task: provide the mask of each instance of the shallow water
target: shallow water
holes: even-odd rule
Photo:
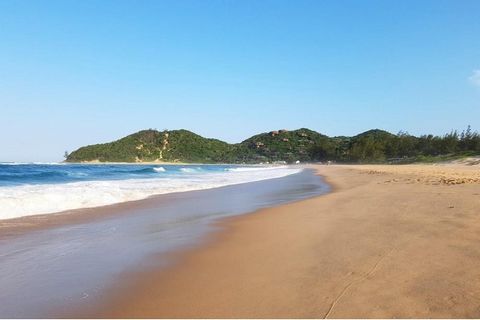
[[[302,199],[328,192],[329,188],[312,170],[305,170],[285,177],[206,190],[186,192],[162,195],[132,204],[115,206],[112,214],[107,214],[80,222],[7,236],[0,239],[0,317],[55,317],[56,311],[93,303],[123,272],[149,266],[154,260],[157,264],[159,259],[147,259],[152,256],[160,257],[160,263],[165,264],[172,263],[165,254],[174,250],[198,244],[202,237],[214,228],[211,222],[218,218],[250,212],[262,208]]]
[[[30,215],[52,213],[75,209],[101,206],[143,199],[153,195],[212,188],[280,177],[299,172],[301,168],[285,166],[274,166],[266,167],[223,165],[161,165],[101,164],[10,164],[0,163],[0,219],[16,218]]]

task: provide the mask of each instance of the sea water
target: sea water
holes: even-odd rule
[[[76,316],[68,310],[89,308],[121,281],[124,275],[146,268],[160,268],[175,263],[168,253],[202,243],[205,235],[217,228],[213,222],[220,218],[254,211],[258,209],[307,198],[327,192],[330,188],[312,170],[286,166],[272,167],[169,165],[155,166],[149,165],[3,164],[1,171],[0,209],[4,218],[76,208],[88,207],[150,197],[140,202],[80,210],[83,219],[67,219],[67,223],[17,231],[0,228],[0,318],[30,318]],[[58,219],[58,215],[46,214],[42,219]],[[9,203],[9,210],[5,210],[5,203]]]
[[[154,195],[186,191],[199,190],[281,177],[300,172],[299,168],[283,166],[259,167],[223,165],[137,165],[115,164],[76,164],[54,163],[45,164],[33,163],[0,163],[0,219],[14,218],[31,215],[51,213],[75,209],[101,206],[141,199]]]

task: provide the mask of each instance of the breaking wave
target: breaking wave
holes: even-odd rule
[[[57,169],[47,168],[46,171],[30,169],[28,173],[24,172],[33,183],[24,183],[12,182],[8,184],[0,184],[0,219],[6,219],[38,214],[52,213],[75,209],[102,206],[123,202],[143,199],[153,195],[213,188],[282,177],[300,172],[302,169],[285,166],[279,167],[247,167],[199,166],[192,167],[182,166],[172,166],[140,168],[133,166],[106,166],[83,165],[80,169],[67,165]],[[5,170],[0,167],[0,178],[15,181],[20,173],[16,170]],[[102,176],[95,170],[103,170]]]

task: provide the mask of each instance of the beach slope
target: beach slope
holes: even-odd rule
[[[409,166],[322,166],[316,168],[334,188],[329,194],[224,220],[220,224],[223,230],[215,234],[205,246],[180,254],[176,265],[166,270],[152,270],[128,275],[98,307],[73,316],[101,317],[236,318],[390,318],[441,318],[445,317],[462,318],[480,317],[480,177],[478,167],[413,165]]]

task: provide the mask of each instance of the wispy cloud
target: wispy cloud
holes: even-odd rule
[[[472,75],[469,77],[469,81],[474,85],[478,87],[480,87],[480,69],[475,69],[477,70],[474,70]]]

